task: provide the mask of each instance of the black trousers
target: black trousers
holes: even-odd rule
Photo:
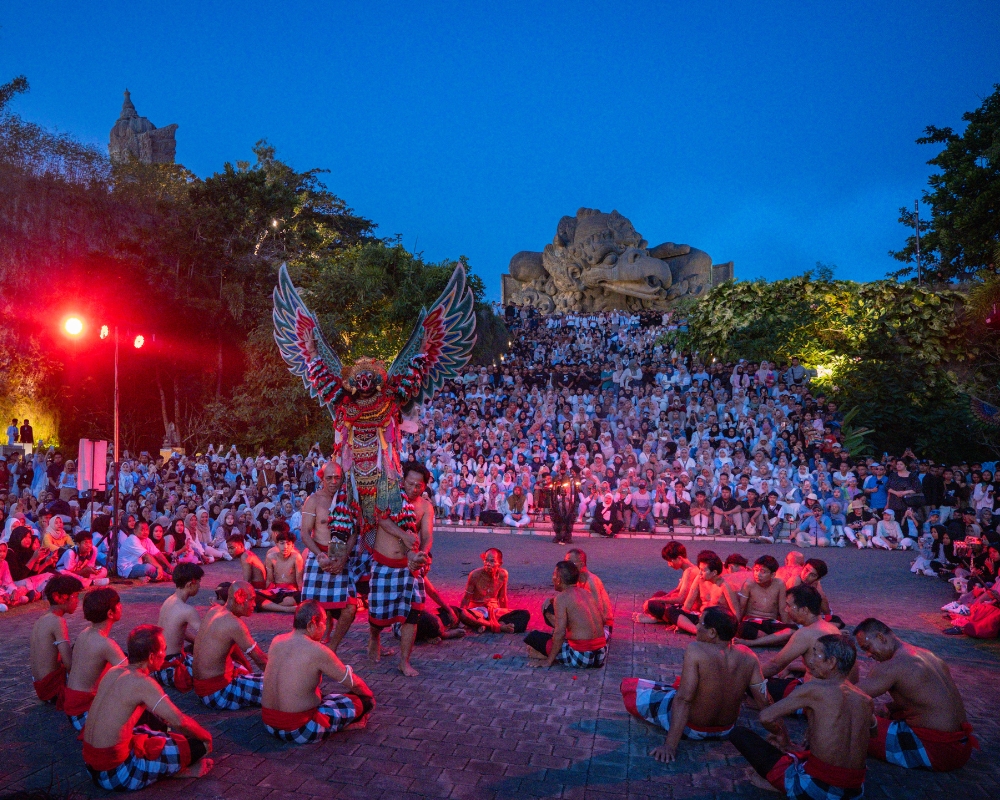
[[[768,742],[757,734],[745,727],[736,726],[730,734],[729,740],[760,776],[766,779],[773,768],[785,754],[778,748]]]

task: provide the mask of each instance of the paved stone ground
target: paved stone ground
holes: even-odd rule
[[[632,625],[631,614],[654,589],[672,587],[677,577],[658,556],[663,541],[645,539],[582,540],[615,605],[615,632],[606,669],[588,672],[527,669],[520,637],[488,634],[436,645],[418,646],[413,659],[422,676],[406,680],[396,671],[394,659],[371,667],[363,659],[367,625],[357,622],[340,653],[371,685],[379,703],[367,729],[340,735],[321,745],[298,747],[279,743],[264,732],[258,711],[211,713],[188,695],[173,695],[179,706],[205,723],[214,734],[216,767],[206,779],[168,781],[147,790],[147,795],[281,800],[306,797],[599,798],[697,798],[769,796],[746,782],[746,764],[731,745],[683,743],[679,760],[671,766],[657,764],[646,754],[663,738],[624,711],[618,686],[630,674],[669,680],[678,672],[686,638],[657,626]],[[907,639],[945,656],[960,684],[982,748],[964,770],[949,776],[910,772],[869,761],[868,797],[996,797],[1000,787],[994,755],[1000,736],[995,710],[1000,699],[997,647],[942,636],[939,607],[950,599],[948,585],[908,574],[908,554],[849,550],[822,550],[832,570],[824,584],[837,610],[850,624],[876,613]],[[29,632],[42,607],[16,609],[0,618],[0,790],[45,788],[91,796],[104,795],[90,784],[73,731],[62,715],[38,703],[32,691],[27,663]],[[479,564],[478,553],[488,545],[503,547],[511,577],[511,603],[536,613],[562,549],[539,536],[511,536],[458,530],[438,532],[433,578],[448,599],[458,600],[468,571]],[[120,643],[133,625],[153,620],[169,586],[122,587],[127,612],[114,633]],[[291,625],[287,615],[265,614],[253,616],[249,625],[262,645]],[[751,560],[767,550],[782,559],[788,547],[706,541],[724,557],[738,548]],[[236,574],[231,563],[209,566],[201,601],[208,603],[209,587]],[[84,625],[80,611],[69,624],[73,635]],[[702,544],[688,544],[693,556]]]

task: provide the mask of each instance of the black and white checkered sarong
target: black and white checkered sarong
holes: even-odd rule
[[[230,710],[234,711],[249,706],[260,706],[262,701],[264,677],[262,673],[250,673],[237,666],[233,678],[227,686],[218,691],[200,698],[202,703],[207,706],[219,710]]]
[[[320,568],[317,557],[310,551],[306,559],[303,576],[303,584],[301,594],[301,600],[316,600],[326,609],[341,609],[354,602],[357,595],[355,581],[352,577],[349,564],[339,575],[329,574]]]
[[[406,622],[411,611],[423,610],[425,599],[424,581],[422,575],[415,575],[405,566],[388,566],[373,557],[371,576],[369,602],[369,623],[377,628],[386,628],[397,622]]]
[[[325,696],[322,702],[308,721],[297,729],[289,730],[274,727],[265,721],[265,728],[270,734],[283,741],[298,744],[307,744],[325,739],[331,735],[362,719],[373,707],[373,702],[364,703],[358,696],[332,693]]]
[[[88,767],[94,783],[102,788],[112,791],[133,791],[145,788],[159,780],[179,772],[190,764],[190,751],[187,741],[179,734],[172,734],[154,730],[145,726],[138,726],[133,729],[133,737],[144,736],[150,739],[160,739],[164,740],[162,749],[156,757],[144,757],[131,751],[125,761],[113,770],[98,770]]]

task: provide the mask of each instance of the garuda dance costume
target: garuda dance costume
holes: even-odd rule
[[[307,390],[330,412],[334,422],[335,442],[333,458],[341,461],[349,494],[345,501],[359,504],[360,538],[369,555],[372,551],[379,519],[391,518],[399,523],[404,513],[399,455],[402,433],[418,430],[414,420],[421,404],[427,402],[446,381],[454,379],[469,360],[475,339],[474,297],[466,285],[464,267],[457,266],[442,294],[429,309],[423,309],[407,342],[387,370],[382,362],[365,356],[346,368],[324,338],[316,317],[302,302],[283,264],[273,296],[275,339],[289,370],[301,378]]]

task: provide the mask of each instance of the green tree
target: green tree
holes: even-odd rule
[[[976,110],[962,114],[967,125],[961,134],[948,127],[927,126],[925,136],[916,140],[920,144],[943,145],[943,150],[927,162],[940,170],[929,177],[930,190],[924,192],[924,201],[930,208],[930,219],[921,221],[921,264],[925,276],[938,281],[965,280],[984,272],[996,273],[1000,268],[996,255],[997,244],[1000,240],[1000,83]],[[893,257],[909,266],[899,270],[898,275],[913,275],[916,271],[916,235],[907,238],[905,246],[900,251],[890,251]],[[900,222],[912,230],[914,225],[914,211],[904,207],[900,211]]]

